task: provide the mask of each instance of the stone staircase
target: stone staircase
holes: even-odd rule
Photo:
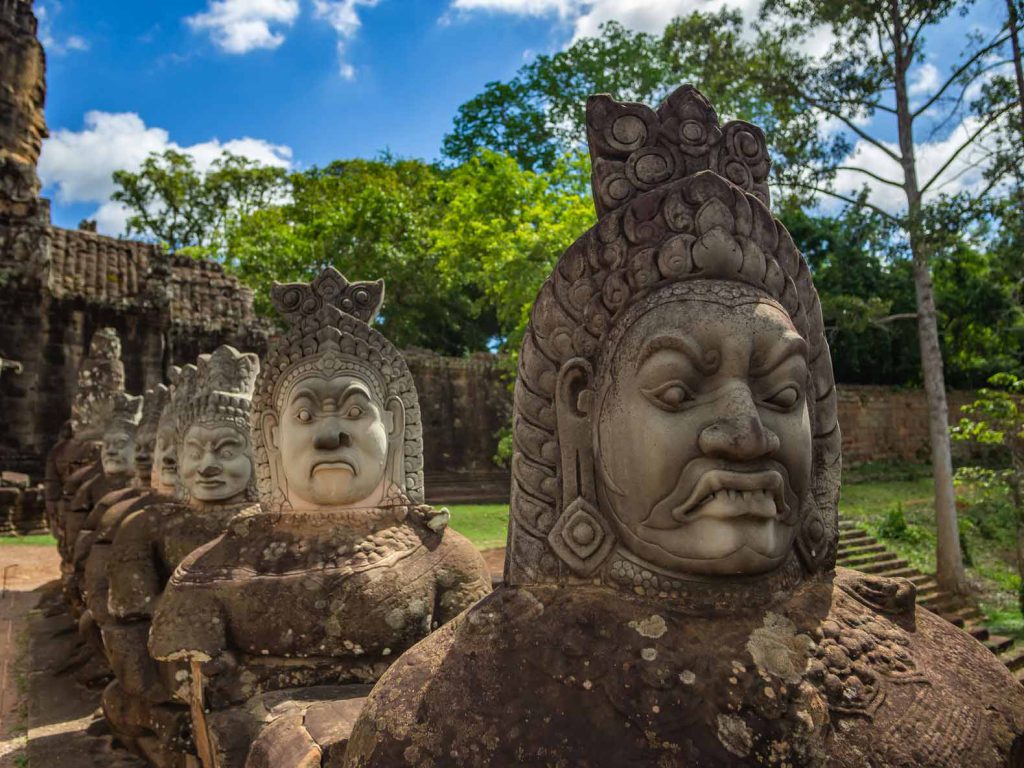
[[[883,576],[907,578],[917,586],[917,603],[968,632],[1003,661],[1017,680],[1024,684],[1024,644],[1015,644],[1011,638],[991,634],[984,625],[985,616],[970,600],[954,596],[941,590],[934,576],[921,573],[850,521],[841,520],[839,524],[840,532],[838,564],[865,573]]]

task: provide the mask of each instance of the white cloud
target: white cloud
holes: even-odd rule
[[[925,195],[926,202],[940,194],[955,194],[980,190],[987,183],[983,176],[991,159],[982,145],[976,143],[959,155],[941,174]],[[918,143],[915,148],[919,184],[924,185],[938,172],[965,140],[975,132],[980,124],[976,117],[967,117],[945,139]],[[839,171],[836,180],[836,191],[852,197],[867,184],[869,191],[869,202],[896,215],[906,210],[906,198],[903,189],[885,184],[856,171]],[[860,168],[902,184],[903,176],[901,166],[881,149],[860,139],[843,165]],[[898,154],[898,144],[883,141],[883,146]],[[831,208],[833,204],[823,201]]]
[[[932,92],[938,87],[940,80],[940,73],[937,67],[930,63],[926,63],[913,70],[910,74],[908,86],[908,92],[911,97],[919,96],[928,94]]]
[[[339,75],[346,80],[353,80],[356,73],[354,67],[345,61],[345,50],[347,45],[354,37],[360,28],[362,23],[358,12],[360,6],[367,7],[375,7],[380,0],[313,0],[314,11],[317,18],[327,22],[334,30],[338,37],[337,48],[339,63]]]
[[[501,13],[529,17],[557,16],[572,23],[573,39],[597,36],[601,24],[614,20],[635,31],[660,34],[673,19],[699,11],[703,13],[716,13],[725,7],[740,11],[746,22],[754,21],[762,4],[761,0],[452,0],[449,10],[442,19],[442,23],[450,23],[452,15],[468,15],[475,12]],[[825,26],[812,31],[800,48],[815,57],[828,52],[834,38]]]
[[[292,26],[299,13],[299,0],[208,0],[207,11],[185,18],[188,25],[195,31],[207,31],[217,46],[227,53],[242,54],[259,49],[273,49],[284,43],[284,35],[278,30]]]
[[[51,55],[61,56],[70,52],[83,52],[89,50],[89,42],[80,35],[71,35],[61,41],[53,32],[53,19],[61,13],[62,6],[59,0],[50,0],[46,3],[41,3],[34,9],[38,22],[38,37],[46,52]]]
[[[45,186],[54,192],[59,203],[95,203],[99,206],[93,215],[101,232],[113,235],[123,234],[127,215],[120,205],[108,200],[115,187],[112,178],[113,171],[121,169],[135,171],[151,153],[173,149],[192,155],[199,170],[204,171],[226,150],[267,165],[290,168],[292,161],[292,150],[286,146],[272,144],[264,140],[247,137],[223,141],[216,139],[185,146],[173,142],[165,129],[147,126],[138,114],[91,111],[85,115],[83,130],[57,129],[44,144],[39,163],[39,174]]]

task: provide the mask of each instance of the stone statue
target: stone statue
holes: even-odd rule
[[[194,684],[178,693],[193,704],[193,725],[204,764],[227,768],[243,765],[252,743],[251,765],[318,765],[322,755],[341,750],[362,696],[398,654],[490,591],[490,580],[483,558],[466,539],[444,528],[448,515],[423,505],[421,420],[415,385],[402,356],[371,324],[383,300],[383,282],[351,283],[330,267],[310,284],[275,285],[271,297],[290,329],[273,341],[261,371],[252,414],[261,509],[236,517],[223,536],[190,556],[174,574],[154,616],[149,649],[157,659],[189,661]]]
[[[161,668],[149,656],[146,645],[151,620],[171,573],[190,552],[219,536],[233,516],[256,507],[255,477],[249,427],[251,400],[259,363],[257,356],[225,345],[199,357],[196,366],[185,366],[176,380],[173,402],[178,479],[183,500],[158,500],[125,517],[116,530],[106,563],[107,619],[101,622],[103,639],[116,679],[104,693],[104,710],[113,730],[124,743],[158,767],[184,765],[187,746],[187,710],[172,703],[168,680],[173,684],[173,673]],[[170,478],[163,472],[157,477],[162,485]]]
[[[76,392],[72,405],[71,417],[62,430],[60,439],[47,455],[44,490],[48,525],[62,547],[63,527],[60,520],[62,504],[69,502],[81,483],[101,472],[99,461],[106,408],[104,403],[113,393],[124,391],[124,369],[120,360],[121,350],[120,340],[113,328],[100,328],[92,337],[89,351],[79,367]]]
[[[143,398],[116,391],[105,402],[108,415],[101,417],[104,425],[99,466],[101,471],[84,480],[66,505],[62,521],[62,583],[65,597],[74,615],[79,616],[84,608],[75,574],[74,553],[80,530],[91,512],[106,495],[130,485],[133,475],[135,436],[141,417]]]
[[[352,732],[344,765],[354,768],[434,765],[700,766],[1002,766],[1024,760],[1024,692],[992,654],[970,636],[916,604],[913,583],[835,568],[841,447],[832,370],[817,293],[804,260],[767,205],[768,158],[762,131],[741,121],[721,126],[711,105],[693,87],[683,86],[656,110],[596,95],[586,109],[599,222],[566,251],[539,293],[522,346],[515,397],[511,522],[504,582],[493,594],[404,654],[375,686]]]
[[[74,570],[73,586],[79,590],[85,609],[79,621],[80,634],[100,653],[105,653],[100,630],[106,615],[107,594],[106,565],[113,537],[122,520],[133,512],[159,501],[172,501],[175,493],[176,464],[173,416],[169,408],[170,389],[161,383],[145,392],[141,421],[135,435],[134,464],[135,476],[130,486],[109,492],[93,507],[78,534],[72,563]]]

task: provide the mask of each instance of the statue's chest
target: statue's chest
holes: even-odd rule
[[[428,634],[433,626],[437,593],[432,554],[421,545],[392,559],[354,569],[350,561],[320,564],[283,573],[260,574],[221,583],[221,603],[227,610],[230,633],[242,650],[248,653],[278,656],[386,656],[407,647]]]
[[[163,515],[157,523],[159,529],[156,533],[157,553],[165,572],[169,576],[185,558],[195,550],[222,534],[226,525],[237,512],[237,508],[219,513],[205,512],[201,514],[187,508],[170,514]]]

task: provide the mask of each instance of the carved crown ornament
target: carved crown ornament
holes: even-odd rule
[[[212,353],[200,355],[194,368],[187,365],[180,375],[174,398],[177,402],[177,426],[180,441],[191,426],[203,423],[224,423],[234,425],[248,437],[252,396],[259,367],[259,357],[252,353],[242,353],[228,345],[222,345]]]
[[[395,471],[402,493],[415,504],[423,501],[422,425],[418,398],[411,374],[402,355],[372,324],[381,309],[385,293],[384,281],[351,282],[334,267],[327,267],[310,283],[275,284],[271,290],[272,302],[288,326],[285,332],[273,337],[256,383],[252,415],[254,450],[261,503],[268,509],[282,509],[286,503],[260,425],[264,414],[280,412],[285,395],[295,383],[309,376],[348,374],[363,380],[383,405],[391,398],[400,398],[405,410],[404,443],[395,451],[400,465]]]
[[[599,217],[624,205],[642,193],[682,178],[707,170],[713,171],[770,206],[770,195],[767,183],[770,161],[764,134],[758,126],[742,121],[731,121],[722,126],[711,103],[694,86],[684,85],[673,92],[656,111],[640,103],[621,103],[604,94],[591,97],[587,105],[587,130],[592,166],[592,189]]]
[[[557,411],[556,392],[567,365],[600,372],[604,357],[647,303],[682,300],[694,294],[709,294],[717,301],[753,291],[781,307],[808,345],[808,400],[812,429],[812,470],[810,498],[796,523],[797,570],[814,573],[832,569],[837,544],[840,444],[833,373],[818,298],[807,265],[786,230],[769,212],[766,181],[769,164],[763,134],[754,126],[736,121],[720,128],[710,103],[692,86],[682,86],[656,110],[595,95],[588,103],[587,118],[593,166],[594,197],[600,220],[562,255],[535,301],[521,348],[514,398],[511,514],[506,581],[515,584],[604,580],[612,583],[615,569],[654,575],[657,569],[642,563],[618,563],[625,551],[597,498],[579,491],[577,479],[591,473],[596,457],[582,453],[570,457],[578,438],[563,432]],[[662,582],[675,582],[679,577],[668,572]]]

